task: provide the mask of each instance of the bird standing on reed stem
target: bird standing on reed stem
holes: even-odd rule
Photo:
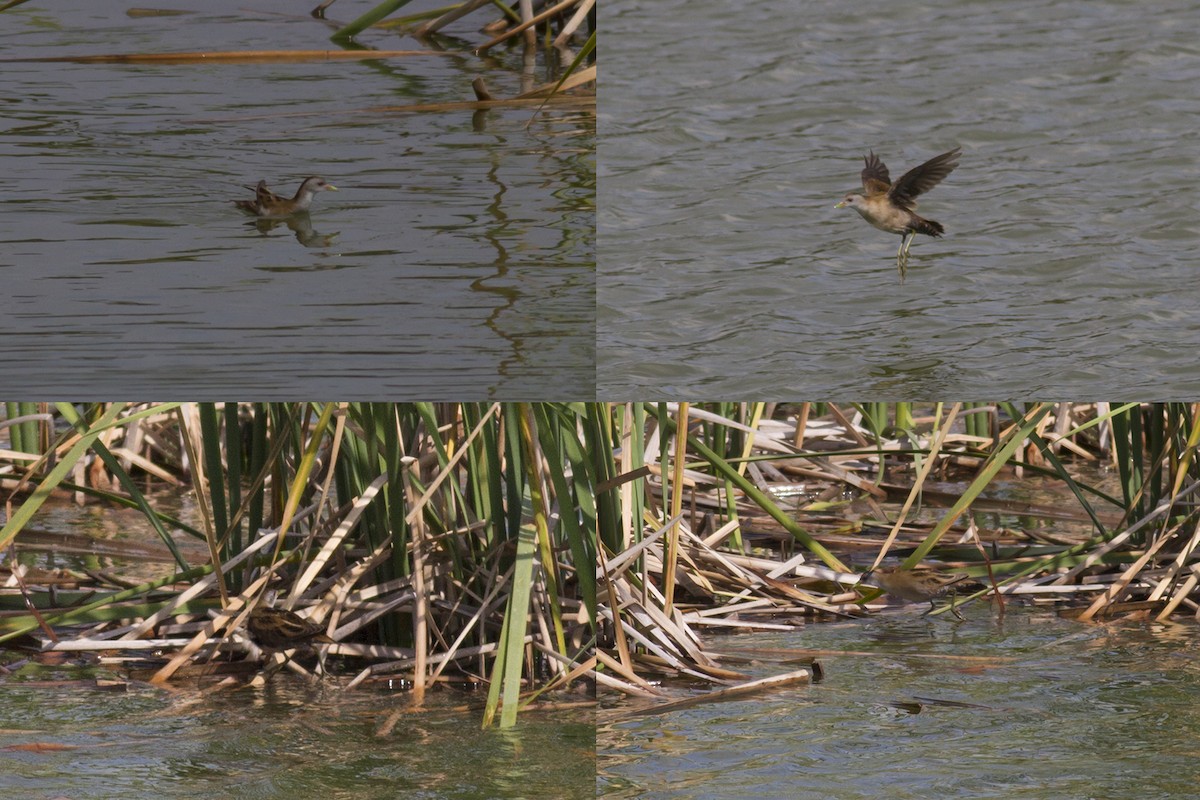
[[[905,173],[895,184],[891,183],[887,167],[872,151],[864,158],[865,166],[861,173],[864,194],[849,193],[834,208],[851,207],[873,226],[884,231],[901,235],[902,241],[897,256],[898,266],[903,274],[907,262],[908,250],[917,232],[938,238],[944,234],[943,225],[917,215],[915,198],[933,188],[951,173],[958,164],[960,148],[955,149],[937,156]]]
[[[324,634],[324,626],[305,619],[291,611],[264,606],[260,606],[252,610],[247,620],[247,629],[254,640],[264,649],[275,650],[286,650],[314,643],[333,644],[334,640]]]
[[[239,200],[234,202],[239,209],[259,217],[274,218],[284,217],[307,210],[311,204],[316,193],[322,191],[339,191],[336,187],[319,177],[314,176],[305,179],[293,197],[289,199],[276,194],[268,189],[264,180],[260,180],[255,188],[255,200]]]
[[[957,584],[970,576],[961,573],[948,574],[926,566],[918,566],[910,570],[905,570],[898,567],[879,568],[865,572],[860,577],[860,581],[873,581],[876,586],[888,594],[908,601],[917,602],[930,601],[930,609],[921,616],[934,611],[934,600],[950,592],[954,592]],[[951,609],[955,616],[962,619],[951,602]]]

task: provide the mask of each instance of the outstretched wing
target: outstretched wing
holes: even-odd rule
[[[868,156],[864,157],[865,166],[861,174],[864,189],[867,194],[886,193],[890,187],[890,177],[886,165],[871,151]]]
[[[890,189],[889,196],[898,206],[908,209],[916,197],[928,191],[938,184],[956,168],[961,151],[959,147],[935,157],[904,174]]]

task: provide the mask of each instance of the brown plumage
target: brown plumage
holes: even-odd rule
[[[848,193],[835,208],[852,207],[873,226],[884,231],[901,235],[902,241],[897,257],[903,268],[912,239],[918,233],[940,238],[944,233],[944,227],[936,221],[924,218],[915,213],[916,205],[915,198],[936,186],[956,168],[961,150],[956,148],[931,159],[909,171],[893,184],[886,166],[872,151],[864,158],[865,166],[861,173],[864,194]]]
[[[905,571],[899,567],[880,568],[863,573],[859,581],[871,581],[889,595],[913,602],[930,602],[930,611],[934,610],[934,600],[954,591],[957,584],[969,578],[967,574],[947,573],[921,565]],[[955,615],[959,616],[955,609]]]
[[[247,629],[255,641],[264,648],[271,650],[284,650],[314,643],[333,644],[334,640],[324,634],[325,627],[305,619],[291,611],[263,606],[259,606],[252,611],[247,620]]]
[[[339,191],[336,187],[319,177],[313,176],[304,180],[293,198],[287,198],[276,194],[267,188],[265,181],[261,180],[254,189],[256,199],[233,201],[238,208],[246,212],[260,217],[273,218],[285,217],[308,209],[316,193],[320,191]]]

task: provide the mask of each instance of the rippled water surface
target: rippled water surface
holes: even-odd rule
[[[859,396],[875,400],[957,396],[1195,396],[1200,385],[1191,354],[1200,343],[1199,233],[1190,190],[1197,180],[1200,49],[1194,38],[1195,2],[902,2],[862,6],[835,2],[730,4],[666,0],[607,8],[608,64],[601,107],[600,391],[603,396]],[[956,145],[964,149],[960,168],[921,201],[921,211],[947,228],[945,239],[918,238],[903,284],[894,263],[899,237],[872,229],[851,210],[832,206],[857,184],[863,155],[871,148],[890,165],[892,177]]]
[[[766,693],[746,700],[706,704],[660,716],[621,718],[634,704],[609,698],[597,738],[600,796],[615,798],[890,798],[989,798],[1186,797],[1195,794],[1195,732],[1200,724],[1195,699],[1200,686],[1193,625],[1081,625],[1046,612],[1012,607],[1002,621],[980,604],[964,610],[967,622],[919,617],[912,609],[845,624],[816,624],[799,633],[752,634],[709,640],[710,649],[730,653],[774,650],[771,660],[738,667],[759,678],[796,669],[777,662],[789,652],[818,649],[827,675],[821,684]]]
[[[0,793],[9,798],[285,798],[446,798],[478,800],[506,797],[587,798],[595,793],[594,723],[591,711],[547,716],[528,715],[515,730],[481,730],[479,714],[463,709],[467,703],[482,703],[482,698],[435,693],[423,709],[411,709],[406,693],[343,692],[327,685],[312,688],[278,675],[267,688],[201,692],[181,685],[169,690],[134,684],[126,694],[99,690],[74,667],[24,668],[18,676],[5,678],[0,715]],[[391,714],[397,714],[396,726],[385,736],[374,734]]]
[[[581,695],[556,695],[554,708],[523,710],[514,729],[481,728],[486,691],[466,688],[461,680],[441,683],[415,708],[410,691],[384,689],[370,680],[352,690],[346,686],[365,664],[355,658],[330,658],[333,674],[314,686],[281,671],[263,688],[217,684],[221,677],[176,678],[163,688],[144,683],[150,667],[139,652],[35,653],[25,640],[0,645],[0,798],[47,800],[74,798],[125,800],[258,798],[284,800],[344,800],[540,798],[574,800],[595,797],[595,711]],[[128,583],[159,582],[174,571],[169,553],[137,511],[51,498],[38,514],[37,523],[23,529],[8,557],[27,568],[101,572]],[[158,511],[196,526],[204,524],[190,494],[157,492],[151,502]],[[205,562],[204,543],[179,533],[176,540],[190,564]],[[3,598],[5,613],[20,613],[22,599],[9,591]],[[75,602],[76,586],[60,586],[55,597],[63,605]]]
[[[472,100],[471,80],[483,76],[494,95],[504,98],[551,77],[544,64],[524,65],[520,50],[495,49],[487,59],[469,54],[490,14],[481,11],[452,26],[438,53],[386,59],[148,64],[4,63],[5,98],[0,111],[0,272],[4,277],[0,370],[27,394],[200,396],[230,386],[256,398],[340,394],[413,398],[572,397],[591,395],[595,372],[595,125],[591,112],[511,110],[474,113],[469,109],[421,113],[382,112],[380,107]],[[336,26],[309,18],[307,2],[165,4],[181,16],[127,16],[128,3],[105,2],[29,3],[3,13],[0,58],[195,51],[338,50],[328,39]],[[260,178],[289,196],[307,175],[322,175],[341,190],[318,195],[308,219],[289,225],[259,226],[232,207]],[[358,43],[374,49],[429,50],[431,46],[395,32],[370,31]],[[368,7],[343,0],[327,13],[345,23]]]

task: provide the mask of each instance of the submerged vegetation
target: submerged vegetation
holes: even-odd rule
[[[214,688],[233,687],[286,666],[303,674],[325,667],[338,672],[337,684],[349,689],[378,682],[410,686],[415,703],[440,682],[487,687],[483,721],[513,725],[519,708],[555,695],[569,707],[590,703],[591,683],[585,676],[595,637],[595,531],[592,470],[584,454],[594,408],[568,404],[209,403],[136,406],[119,404],[8,404],[4,483],[12,511],[0,534],[7,558],[0,642],[56,650],[88,650],[137,657],[136,668],[154,683],[193,677]],[[140,510],[175,564],[153,580],[131,583],[113,569],[42,569],[38,548],[54,551],[54,543],[29,546],[36,516],[56,495]],[[146,487],[147,479],[184,483],[196,514],[190,523],[164,515]],[[291,615],[292,636],[246,635],[246,618],[271,604]],[[291,642],[323,641],[320,660],[271,652]]]
[[[1161,619],[1200,612],[1198,507],[1200,406],[1180,404],[865,404],[629,404],[612,406],[609,453],[601,466],[599,506],[601,634],[596,655],[606,669],[601,684],[632,695],[655,696],[650,675],[684,675],[724,684],[743,677],[701,643],[701,631],[788,628],[807,620],[859,616],[871,609],[882,593],[860,577],[883,563],[896,596],[931,600],[950,582],[956,592],[931,613],[1003,613],[1008,601],[1053,602],[1081,621],[1125,613]],[[934,567],[927,594],[895,583],[895,572]],[[1030,485],[1049,500],[1029,500]]]

